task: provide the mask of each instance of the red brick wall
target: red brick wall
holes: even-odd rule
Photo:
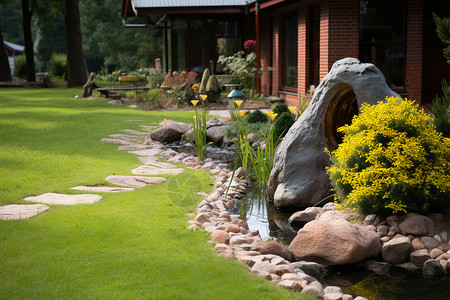
[[[278,14],[273,17],[272,48],[272,65],[273,69],[272,74],[272,94],[277,96],[278,91],[280,83],[280,71],[279,69],[281,65],[280,50],[280,44],[281,24],[280,15]]]
[[[260,59],[262,71],[261,78],[261,94],[266,95],[271,95],[271,72],[266,69],[272,66],[271,59],[271,53],[272,49],[271,48],[272,30],[271,26],[270,17],[267,17],[261,25],[260,34]]]
[[[321,9],[320,16],[320,79],[321,81],[331,68],[334,62],[345,57],[358,57],[359,9],[359,0],[322,0],[320,8]]]
[[[306,94],[307,88],[307,79],[306,77],[308,73],[307,69],[308,63],[308,52],[307,33],[308,27],[307,29],[308,6],[303,1],[298,10],[298,84],[298,95],[301,96]]]
[[[406,62],[405,83],[406,97],[412,100],[415,100],[420,103],[422,92],[422,42],[423,20],[423,0],[408,0],[407,15],[407,31],[406,54]]]

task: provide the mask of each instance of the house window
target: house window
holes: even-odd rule
[[[298,21],[297,12],[295,11],[286,14],[284,20],[284,33],[284,44],[283,42],[284,50],[284,60],[283,85],[289,88],[297,88],[298,66],[297,64],[298,60]]]
[[[399,90],[404,89],[406,52],[406,1],[402,0],[360,0],[360,25],[359,48],[359,57],[361,62],[370,62],[377,66],[383,73],[389,86],[393,89]]]

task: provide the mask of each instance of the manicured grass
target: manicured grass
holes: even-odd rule
[[[61,206],[53,205],[50,210],[30,219],[0,222],[0,299],[48,299],[63,298],[86,299],[264,299],[297,298],[302,296],[277,288],[266,281],[255,277],[243,266],[236,262],[218,257],[204,232],[186,230],[188,218],[185,214],[202,199],[194,194],[198,190],[211,191],[212,178],[208,172],[187,169],[185,173],[175,176],[167,176],[167,183],[118,194],[102,194],[104,199],[93,205]],[[141,123],[124,121],[132,119],[146,120],[145,126],[160,121],[164,118],[187,122],[191,120],[192,112],[148,112],[107,105],[104,100],[73,99],[74,94],[82,95],[79,89],[2,89],[0,93],[0,204],[25,203],[23,197],[49,192],[78,193],[69,188],[78,185],[105,184],[104,178],[112,174],[131,175],[131,170],[141,164],[133,154],[117,150],[117,145],[102,143],[100,139],[123,129],[140,129]]]

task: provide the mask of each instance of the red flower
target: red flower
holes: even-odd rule
[[[244,42],[244,49],[248,51],[252,51],[255,47],[256,45],[256,41],[254,40],[248,40]]]

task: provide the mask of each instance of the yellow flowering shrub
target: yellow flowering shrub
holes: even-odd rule
[[[327,169],[336,194],[336,199],[342,206],[360,209],[364,213],[375,213],[383,215],[399,212],[415,211],[420,212],[427,211],[431,208],[437,209],[450,203],[450,139],[442,136],[432,124],[432,118],[411,101],[406,99],[392,97],[375,105],[364,104],[361,108],[361,113],[353,118],[351,125],[340,127],[338,131],[344,133],[343,141],[336,150],[329,154],[333,165]]]

